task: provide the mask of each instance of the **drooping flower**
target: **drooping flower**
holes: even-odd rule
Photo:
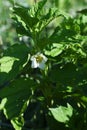
[[[41,53],[38,53],[34,55],[31,57],[32,64],[31,65],[32,68],[39,68],[43,70],[45,69],[45,64],[47,61],[47,57]]]

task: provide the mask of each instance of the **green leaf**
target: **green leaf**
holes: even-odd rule
[[[20,17],[19,18],[18,21],[21,21],[22,22],[23,21],[24,23],[29,28],[30,31],[30,28],[32,28],[32,26],[34,26],[38,22],[38,19],[34,17],[31,17],[30,14],[28,13],[30,9],[29,8],[26,8],[21,6],[16,6],[13,8],[13,13]],[[23,20],[21,21],[21,20]]]
[[[36,28],[37,32],[41,32],[48,24],[56,18],[60,16],[64,17],[64,19],[66,14],[63,14],[65,13],[60,11],[56,8],[52,8],[46,9],[48,8],[43,8],[43,9],[39,16],[38,17],[39,20],[36,26],[37,30]],[[40,13],[40,10],[39,11]],[[68,17],[69,17],[69,16],[68,15]]]
[[[21,79],[15,80],[15,81],[11,83],[9,87],[6,87],[0,90],[0,96],[2,99],[7,98],[4,109],[4,114],[5,114],[7,118],[11,119],[16,116],[17,116],[21,113],[22,115],[21,111],[24,104],[25,106],[25,102],[29,99],[31,92],[31,88],[35,86],[35,82],[34,84],[33,80],[28,79],[24,78],[19,78]]]
[[[79,13],[87,15],[87,8],[83,9],[79,11],[76,12]]]
[[[22,20],[18,19],[18,17],[16,18],[12,18],[15,19],[13,20],[17,22],[15,23],[17,34],[19,34],[23,36],[23,35],[31,37],[31,33],[30,32],[28,28],[27,30],[26,24],[23,23]]]
[[[63,66],[56,63],[49,72],[48,77],[49,75],[49,80],[53,82],[55,82],[59,84],[61,85],[59,86],[65,86],[63,89],[67,86],[77,86],[81,84],[79,83],[83,84],[87,79],[87,66],[83,67],[80,67],[72,63],[68,63],[64,65]],[[85,61],[84,59],[83,62],[81,61],[83,60],[80,61],[79,59],[79,66],[81,62],[82,62],[81,66],[82,65],[84,65]]]
[[[0,90],[0,97],[2,100],[1,105],[0,103],[0,108],[2,108],[5,115],[7,119],[10,119],[15,129],[16,127],[16,130],[18,130],[17,127],[19,127],[19,123],[17,126],[17,122],[20,122],[17,120],[21,119],[19,118],[24,116],[23,115],[29,103],[30,96],[32,95],[31,88],[33,88],[34,89],[36,85],[36,83],[34,82],[35,81],[28,78],[21,78],[19,79],[18,79],[12,82],[9,86],[10,87],[6,87]],[[21,127],[23,124],[20,126]]]
[[[0,104],[0,109],[1,111],[4,107],[7,101],[7,98],[6,98],[2,99],[2,100]]]
[[[64,45],[63,44],[53,43],[53,44],[50,51],[46,50],[45,49],[45,54],[53,57],[57,56],[62,53],[62,52],[64,49]]]
[[[49,79],[54,82],[60,82],[58,83],[65,85],[63,86],[73,84],[73,81],[74,83],[78,76],[78,71],[75,70],[77,69],[75,65],[71,63],[67,63],[69,64],[64,65],[64,67],[63,67],[59,65],[54,65],[54,67],[52,67],[52,68],[49,72]]]
[[[67,104],[67,107],[61,106],[60,106],[56,108],[51,108],[49,109],[51,112],[54,118],[59,122],[66,123],[68,121],[69,121],[73,114],[73,109],[71,105]]]
[[[9,73],[10,72],[15,61],[19,61],[19,59],[14,57],[4,56],[6,57],[3,57],[0,61],[1,65],[0,68],[0,72],[4,72]]]
[[[0,86],[1,86],[5,83],[6,83],[16,77],[21,71],[27,62],[28,56],[29,48],[27,48],[24,44],[20,45],[16,44],[16,45],[11,46],[9,49],[4,52],[4,56],[0,59]]]
[[[48,8],[48,9],[44,7],[46,2],[48,1],[46,0],[38,2],[30,9],[31,8],[27,8],[20,6],[15,6],[13,9],[13,13],[15,14],[14,16],[14,20],[18,23],[19,23],[20,26],[16,28],[19,28],[20,31],[19,31],[21,34],[21,29],[25,28],[23,32],[25,34],[27,34],[28,31],[29,35],[31,35],[31,36],[33,39],[35,35],[37,35],[38,38],[38,35],[42,30],[43,32],[43,30],[51,21],[60,16],[62,16],[66,18],[69,18],[69,16],[67,16],[67,14],[61,11],[60,11],[56,8]],[[35,33],[39,33],[37,34]]]
[[[29,12],[29,13],[31,17],[35,17],[39,18],[43,10],[45,3],[46,5],[47,0],[43,0],[43,1],[38,2],[33,6],[32,7]]]
[[[23,124],[24,126],[24,121],[23,117],[19,117],[19,119],[17,116],[15,119],[14,117],[11,121],[12,124],[15,129],[16,130],[22,130]]]

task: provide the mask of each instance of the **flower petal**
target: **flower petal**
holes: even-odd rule
[[[38,67],[43,70],[45,69],[45,64],[44,63],[40,63]]]
[[[43,57],[43,61],[45,62],[49,59],[47,57],[42,54],[40,55]]]
[[[33,59],[32,62],[31,67],[33,68],[37,68],[38,66],[38,64],[35,58],[34,57],[34,61]]]

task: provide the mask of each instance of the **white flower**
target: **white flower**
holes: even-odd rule
[[[47,57],[42,54],[43,53],[38,53],[36,54],[31,57],[32,64],[31,65],[32,68],[39,68],[43,70],[45,69],[45,64],[47,60]]]

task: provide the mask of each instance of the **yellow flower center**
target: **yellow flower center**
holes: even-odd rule
[[[42,58],[39,54],[37,57],[36,55],[36,61],[39,63],[41,63],[43,59],[43,56]]]

